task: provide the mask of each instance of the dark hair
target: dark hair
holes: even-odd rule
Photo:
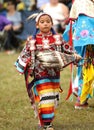
[[[94,1],[92,0],[91,1],[94,3]]]
[[[39,31],[38,27],[37,29],[36,27],[35,29],[32,36],[34,40],[36,37],[36,36]],[[54,36],[56,33],[54,29],[52,28],[51,27],[51,31]]]
[[[15,0],[7,0],[6,3],[10,3],[9,2],[15,6],[15,10],[17,5],[17,4]]]

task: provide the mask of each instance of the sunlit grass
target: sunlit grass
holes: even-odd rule
[[[37,130],[37,121],[34,117],[33,111],[32,111],[26,91],[23,75],[19,75],[14,66],[14,62],[15,62],[19,54],[8,55],[0,52],[0,130]],[[64,91],[60,95],[61,97],[59,107],[57,111],[56,112],[56,117],[54,121],[54,124],[55,130],[94,130],[94,99],[89,100],[89,104],[93,107],[91,109],[85,110],[76,110],[74,109],[75,97],[74,97],[73,101],[66,101],[65,98],[66,98],[69,86],[70,76],[70,68],[68,67],[62,71],[61,74],[61,87],[62,87]]]

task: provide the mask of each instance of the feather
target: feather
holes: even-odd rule
[[[27,18],[27,20],[34,19],[39,15],[39,13],[35,13],[31,15]]]

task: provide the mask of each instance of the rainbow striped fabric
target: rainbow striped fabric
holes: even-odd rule
[[[59,78],[42,78],[44,79],[40,79],[36,81],[35,82],[34,86],[36,86],[33,88],[36,88],[37,94],[39,97],[40,102],[39,103],[38,107],[39,111],[39,117],[42,125],[43,124],[46,122],[52,122],[53,119],[55,115],[55,109],[58,103],[59,98],[59,94],[60,80]]]

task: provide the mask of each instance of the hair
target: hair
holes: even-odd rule
[[[12,3],[15,7],[16,10],[17,2],[14,0],[7,0],[7,3],[10,3],[8,2]]]
[[[35,39],[38,32],[39,32],[39,28],[35,28],[35,30],[32,36],[33,38],[34,39]],[[56,33],[54,29],[52,28],[51,27],[51,31],[54,36]]]
[[[90,1],[94,3],[94,1],[92,0]]]

